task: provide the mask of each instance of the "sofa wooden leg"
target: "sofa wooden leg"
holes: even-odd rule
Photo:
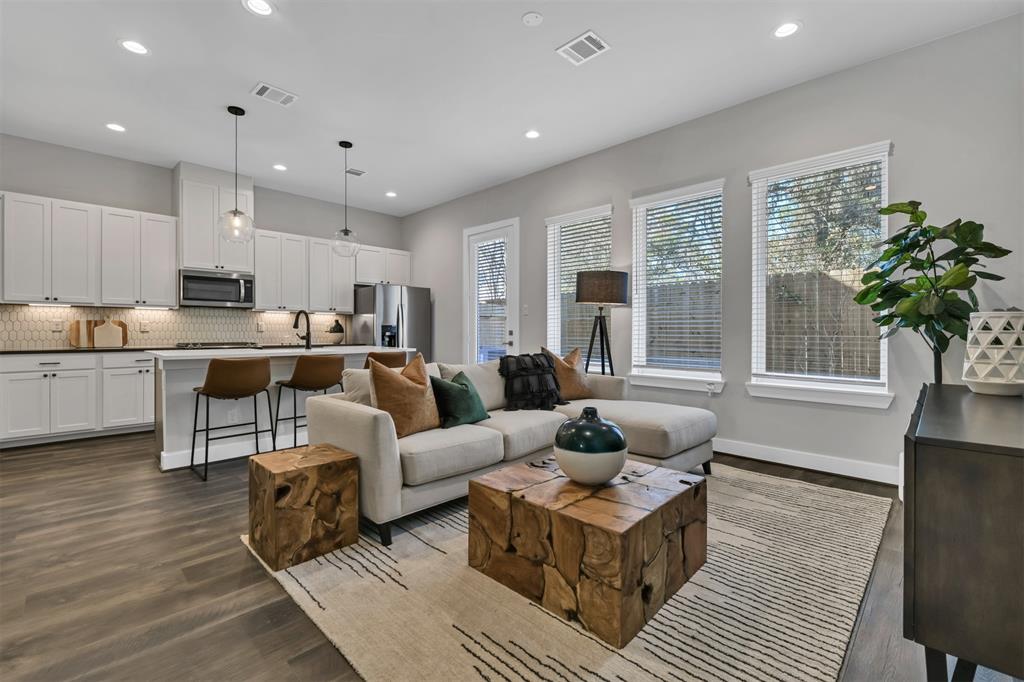
[[[390,523],[378,523],[377,528],[381,544],[385,546],[389,546],[392,544],[391,525]]]
[[[702,465],[703,471],[705,475],[711,475],[711,461],[709,460],[707,461],[702,463]]]

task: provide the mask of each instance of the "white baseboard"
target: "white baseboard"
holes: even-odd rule
[[[145,424],[92,430],[88,431],[72,432],[0,441],[0,449],[5,449],[85,439],[113,436],[150,431],[154,431],[154,424],[150,422]]]
[[[210,463],[244,457],[255,454],[254,441],[251,432],[235,438],[210,443],[209,459]],[[164,472],[189,467],[191,449],[175,451],[161,451],[159,459],[159,469]],[[285,427],[283,422],[282,427],[277,435],[277,449],[285,449],[293,447],[293,437],[290,425]],[[203,433],[196,435],[195,463],[201,466],[204,456],[204,442]],[[270,433],[260,434],[259,447],[261,453],[267,453],[274,449]],[[300,427],[297,442],[299,446],[307,444],[306,428]]]
[[[765,461],[856,478],[894,485],[898,485],[900,481],[899,467],[895,465],[887,465],[789,449],[762,445],[741,441],[714,437],[713,442],[714,451]]]

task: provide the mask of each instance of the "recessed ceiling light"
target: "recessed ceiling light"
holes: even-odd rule
[[[106,124],[106,128],[112,131],[119,132],[125,132],[126,128],[120,124],[115,122],[111,122]]]
[[[274,164],[273,167],[275,170],[282,171],[286,171],[288,167],[283,164]]]
[[[243,6],[250,12],[259,16],[268,16],[273,13],[274,9],[272,5],[266,0],[242,0]]]
[[[385,193],[385,196],[389,198],[393,198],[397,197],[397,193],[393,191],[389,191]]]
[[[135,54],[141,55],[145,55],[149,54],[149,49],[138,41],[132,40],[120,40],[119,43],[124,49]]]
[[[786,22],[779,25],[773,32],[774,37],[779,38],[784,38],[792,36],[801,29],[802,23],[798,21],[794,22]]]
[[[522,21],[525,26],[530,27],[540,26],[543,21],[543,15],[538,12],[531,11],[522,15]]]
[[[534,129],[526,131],[524,135],[528,139],[536,139],[540,137],[540,132]]]

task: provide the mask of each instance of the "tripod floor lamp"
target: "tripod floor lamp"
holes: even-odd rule
[[[584,371],[588,371],[593,356],[595,337],[598,341],[601,366],[601,375],[605,374],[605,363],[607,358],[609,374],[614,375],[609,333],[604,311],[605,307],[627,305],[629,292],[628,273],[620,271],[579,271],[576,280],[576,302],[598,305],[598,313],[594,319]]]

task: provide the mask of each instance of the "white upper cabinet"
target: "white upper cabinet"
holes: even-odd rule
[[[3,299],[10,302],[37,302],[48,301],[50,296],[50,232],[52,199],[11,193],[5,193],[3,203],[3,260],[4,264],[3,283]]]
[[[217,235],[218,214],[220,195],[219,187],[183,179],[181,183],[179,214],[181,223],[180,228],[180,260],[182,268],[197,269],[217,269],[218,265]]]
[[[385,248],[362,245],[355,256],[355,279],[358,284],[372,284],[386,281],[386,261]]]
[[[52,203],[50,249],[50,300],[65,303],[92,305],[98,302],[100,268],[101,208],[93,205],[54,199]]]
[[[94,205],[11,193],[5,193],[3,204],[3,300],[15,303],[25,303],[55,301],[68,304],[91,305],[98,303],[100,242],[100,208]]]
[[[187,269],[224,270],[251,273],[254,269],[254,242],[243,243],[229,242],[220,238],[219,219],[223,213],[236,207],[236,197],[233,187],[222,186],[190,180],[181,180],[179,192],[179,213],[181,224],[181,267]],[[254,213],[253,193],[248,190],[239,190],[237,197],[237,207],[252,218]]]
[[[255,240],[255,308],[261,310],[299,310],[306,307],[307,269],[307,246],[305,237],[257,229]]]
[[[125,306],[150,306],[173,307],[177,304],[175,244],[177,220],[171,217],[125,210],[104,208],[102,214],[101,297],[102,305]]]
[[[355,257],[355,283],[360,284],[390,283],[395,284],[409,284],[411,280],[411,254],[406,251],[381,247],[362,245]]]
[[[297,310],[305,308],[307,304],[308,269],[307,258],[307,239],[297,235],[281,234],[281,271],[280,275],[281,289],[281,305],[288,310]]]
[[[102,214],[102,271],[101,296],[103,305],[136,305],[141,304],[139,280],[140,234],[140,214],[135,211],[104,208]]]
[[[330,240],[310,238],[308,242],[308,286],[309,308],[310,312],[332,312],[333,302],[332,276],[331,272],[333,253]]]
[[[233,188],[220,187],[220,196],[218,218],[214,225],[215,240],[218,250],[218,268],[230,271],[252,273],[254,269],[254,245],[252,241],[243,243],[227,241],[220,237],[219,226],[219,216],[236,207],[250,217],[254,217],[252,207],[252,192],[238,191],[236,202],[236,195]]]
[[[331,298],[332,302],[331,311],[350,314],[354,312],[354,257],[340,256],[332,252],[331,279]]]
[[[385,281],[394,284],[400,284],[405,285],[410,283],[411,279],[411,253],[392,249],[387,249],[385,255]]]
[[[177,222],[175,218],[155,214],[143,213],[141,217],[140,232],[140,290],[139,295],[143,305],[169,307],[177,306],[177,263],[176,254]]]

